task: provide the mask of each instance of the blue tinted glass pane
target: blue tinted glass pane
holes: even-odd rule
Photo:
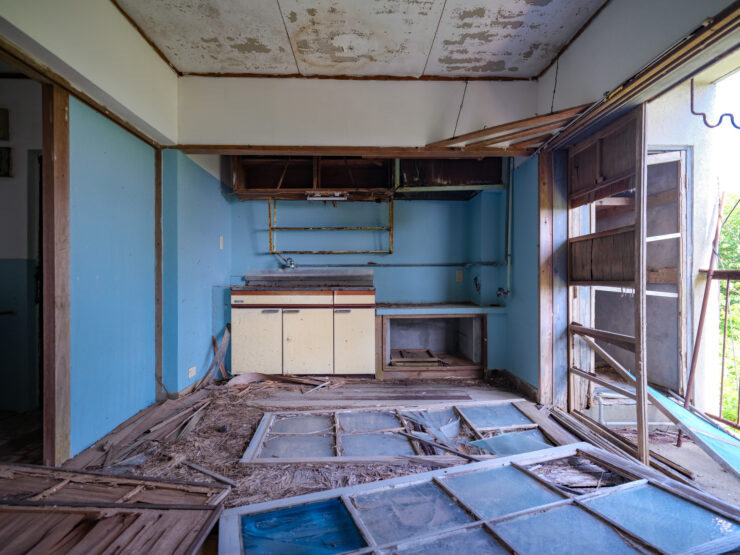
[[[738,524],[653,486],[647,485],[616,492],[612,494],[586,501],[584,503],[622,526],[637,536],[662,549],[671,552],[685,550],[738,531]]]
[[[536,429],[519,432],[512,432],[499,435],[491,438],[474,441],[471,444],[482,449],[498,456],[505,456],[534,451],[548,448],[552,446],[542,434]]]
[[[418,545],[406,547],[402,545],[390,550],[382,551],[383,555],[447,555],[504,554],[508,553],[491,535],[480,528],[475,529],[442,538]]]
[[[330,436],[308,435],[286,435],[284,436],[273,436],[266,441],[260,453],[260,458],[299,458],[330,457],[334,456],[334,451],[333,447],[334,439]]]
[[[533,423],[511,404],[504,404],[502,405],[474,406],[461,406],[457,407],[476,428],[493,428],[497,427],[532,424]]]
[[[421,484],[396,488],[354,497],[353,501],[359,512],[361,518],[378,544],[383,544],[434,532],[457,525],[472,522],[467,514],[449,498],[450,497],[433,483],[428,482]]]
[[[599,519],[572,505],[566,505],[543,512],[525,515],[493,526],[494,530],[519,553],[526,554],[565,553],[580,554],[584,553],[605,554],[633,553],[637,551],[626,543],[616,531]]]
[[[563,497],[545,487],[529,476],[511,466],[506,466],[499,468],[474,472],[445,478],[444,483],[459,499],[482,515],[486,520],[509,514],[525,509],[561,500]]]
[[[361,548],[366,545],[343,503],[338,498],[265,513],[242,516],[241,521],[243,547],[244,553],[269,553],[273,555],[334,554]]]
[[[396,434],[383,433],[385,434],[345,434],[341,435],[341,443],[343,450],[343,456],[351,457],[352,456],[398,456],[402,455],[413,456],[415,453],[408,440],[403,436]]]
[[[364,432],[393,429],[401,427],[400,423],[394,415],[388,413],[376,412],[352,412],[348,413],[338,413],[337,416],[341,430],[348,432]]]

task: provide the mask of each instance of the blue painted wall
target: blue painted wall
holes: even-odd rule
[[[494,193],[486,196],[486,204],[494,207],[493,212],[482,215],[480,195],[470,201],[395,201],[394,206],[394,251],[392,255],[294,255],[295,262],[302,264],[349,263],[456,263],[478,261],[484,256],[503,257],[494,245],[497,241],[502,245],[505,214],[498,206],[505,206],[505,195]],[[495,291],[502,284],[495,273],[482,284],[484,296],[471,296],[473,270],[461,267],[379,267],[374,269],[378,302],[388,303],[463,302],[495,301]],[[233,238],[232,283],[240,284],[245,273],[251,270],[274,269],[280,266],[279,257],[269,254],[267,201],[236,202],[232,206],[232,234]],[[277,211],[277,226],[384,226],[388,222],[387,204],[369,203],[338,203],[336,207],[320,202],[298,201],[279,201]],[[388,232],[341,231],[283,231],[276,234],[276,248],[287,250],[381,250],[387,248]],[[456,282],[456,269],[464,269],[463,282]],[[479,219],[475,226],[469,225],[473,216]]]
[[[539,378],[539,306],[538,289],[539,269],[538,190],[538,160],[535,156],[514,170],[513,181],[512,254],[512,292],[507,303],[508,310],[509,370],[518,377],[533,386],[538,388]]]
[[[78,453],[138,411],[154,402],[155,331],[154,174],[154,150],[106,118],[70,97],[70,184],[71,362],[71,455]]]
[[[185,155],[175,151],[164,151],[163,156],[163,315],[164,320],[163,351],[163,372],[165,385],[171,393],[181,391],[201,377],[213,358],[211,336],[221,337],[228,321],[228,286],[231,269],[231,209],[222,192],[220,182]],[[196,375],[192,379],[188,375],[188,369],[196,366]],[[223,236],[223,251],[220,247],[219,236]]]

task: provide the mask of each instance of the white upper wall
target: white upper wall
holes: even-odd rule
[[[458,125],[457,134],[534,115],[537,83],[476,81],[466,83],[451,81],[387,81],[299,79],[182,77],[179,82],[179,140],[181,144],[401,146],[419,146],[452,136],[464,92],[465,98]]]
[[[73,84],[162,144],[233,144],[418,146],[453,135],[465,82],[399,81],[353,81],[187,77],[179,79],[109,0],[0,0],[0,33],[69,80]],[[728,4],[732,0],[620,0],[611,2],[560,58],[554,110],[594,101],[645,66],[651,60]],[[538,82],[470,82],[457,128],[457,134],[550,111],[555,69],[554,65]]]
[[[0,33],[21,48],[56,71],[77,87],[159,142],[167,145],[177,142],[177,76],[162,60],[137,31],[108,0],[0,0]]]
[[[554,106],[555,110],[595,101],[633,75],[662,53],[699,26],[704,19],[713,16],[733,2],[728,0],[617,0],[611,2],[570,46],[560,58]],[[542,113],[550,111],[556,68],[554,64],[538,81],[538,111]]]

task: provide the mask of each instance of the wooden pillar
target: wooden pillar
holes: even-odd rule
[[[42,191],[42,280],[43,390],[43,458],[46,465],[57,465],[70,457],[70,307],[70,192],[69,169],[69,100],[68,93],[56,85],[46,84],[42,88],[43,148]]]
[[[539,155],[538,163],[539,173],[539,374],[538,403],[545,405],[553,405],[553,381],[554,377],[553,352],[553,188],[554,184],[553,175],[553,158],[551,152],[544,152]]]
[[[163,309],[162,287],[163,281],[162,260],[162,151],[159,147],[155,151],[155,175],[154,222],[155,270],[155,384],[156,401],[163,401],[167,399],[167,392],[164,385],[163,378]]]
[[[649,436],[647,410],[648,406],[646,362],[646,241],[647,173],[645,131],[645,103],[638,109],[636,117],[637,129],[635,145],[635,215],[634,250],[635,254],[634,287],[635,354],[637,431],[638,457],[643,464],[649,464]]]

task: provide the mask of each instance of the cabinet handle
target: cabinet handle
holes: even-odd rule
[[[279,309],[263,309],[262,312],[264,314],[272,314],[279,313]]]
[[[346,313],[350,313],[353,312],[349,309],[335,309],[335,313],[342,314]]]
[[[288,309],[284,310],[284,313],[291,314],[296,314],[300,312],[300,310],[296,309]]]

